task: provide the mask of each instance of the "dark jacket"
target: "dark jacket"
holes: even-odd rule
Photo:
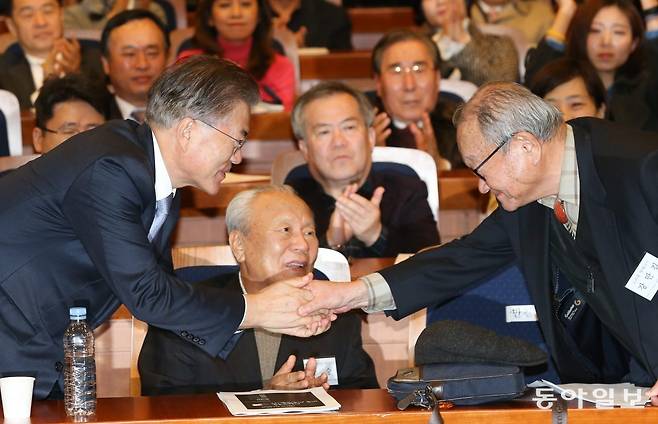
[[[581,192],[577,243],[581,232],[581,221],[586,222],[591,229],[590,261],[600,267],[600,277],[596,282],[596,289],[584,293],[587,302],[602,324],[631,355],[644,371],[629,374],[628,380],[637,384],[653,385],[658,378],[658,299],[647,301],[624,287],[646,252],[658,257],[658,136],[633,130],[591,117],[570,121],[574,129],[576,153],[580,176]],[[582,367],[571,346],[565,343],[553,319],[551,268],[553,261],[549,252],[549,236],[552,211],[535,201],[511,213],[499,208],[469,235],[436,249],[431,249],[380,273],[390,285],[397,309],[391,313],[397,319],[428,305],[442,302],[458,294],[468,286],[490,276],[517,260],[537,311],[541,328],[563,382],[592,382],[593,376]]]
[[[0,89],[4,89],[12,92],[17,96],[21,109],[28,109],[33,106],[30,96],[36,90],[31,72],[30,66],[21,47],[18,43],[13,43],[0,57]],[[99,43],[91,40],[79,40],[81,52],[81,57],[80,72],[87,75],[93,81],[103,81],[105,77],[101,65],[101,51]]]
[[[196,348],[176,334],[150,325],[141,351],[138,364],[143,395],[198,393],[212,393],[220,391],[247,391],[262,388],[262,380],[257,349],[253,329],[245,330],[229,355],[224,359],[216,358]],[[378,388],[372,360],[362,348],[360,316],[354,312],[340,316],[326,333],[309,338],[282,335],[274,371],[279,369],[291,354],[297,355],[294,370],[303,370],[303,359],[327,357],[335,357],[339,384],[331,388]],[[237,273],[232,273],[198,284],[205,287],[219,287],[241,295]]]

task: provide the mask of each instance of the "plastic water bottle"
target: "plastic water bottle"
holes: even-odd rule
[[[94,336],[86,321],[86,307],[71,307],[70,312],[70,323],[64,334],[64,351],[65,357],[64,380],[64,395],[66,414],[77,420],[83,421],[89,416],[94,414],[96,410],[96,371],[94,353]]]

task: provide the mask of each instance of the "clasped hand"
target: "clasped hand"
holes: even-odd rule
[[[320,334],[329,329],[332,321],[336,319],[336,315],[325,309],[319,309],[310,314],[303,316],[298,313],[299,308],[315,298],[313,293],[305,287],[312,281],[312,273],[302,277],[289,279],[272,284],[254,294],[246,294],[246,313],[241,328],[262,328],[270,332],[287,334],[300,337],[307,337]]]

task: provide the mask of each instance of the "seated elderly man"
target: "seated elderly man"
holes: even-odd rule
[[[75,72],[81,72],[99,80],[103,74],[100,61],[100,48],[95,41],[68,39],[63,37],[62,9],[58,0],[9,0],[6,2],[8,18],[6,22],[11,33],[17,38],[17,42],[9,46],[0,57],[0,88],[13,92],[18,98],[21,109],[30,109],[44,81],[50,76],[61,76]]]
[[[292,126],[301,151],[308,164],[309,175],[290,174],[285,182],[292,186],[313,210],[321,245],[333,248],[353,257],[384,257],[413,252],[439,242],[437,227],[427,200],[427,187],[418,177],[390,171],[372,171],[372,150],[375,144],[375,132],[372,126],[374,113],[368,100],[363,94],[339,82],[328,82],[317,85],[299,98],[292,112]]]
[[[80,74],[71,74],[61,78],[50,78],[44,84],[35,102],[36,124],[32,134],[35,153],[46,153],[74,135],[105,123],[107,113],[107,102],[103,92],[103,88]]]
[[[373,49],[372,64],[376,85],[376,96],[371,99],[378,110],[374,123],[377,145],[397,146],[424,150],[433,156],[440,170],[447,167],[443,159],[447,160],[453,169],[465,167],[456,143],[456,133],[451,119],[458,103],[451,99],[439,99],[441,57],[435,43],[425,35],[409,30],[397,30],[384,35]]]
[[[346,313],[340,316],[324,334],[306,339],[270,333],[259,329],[245,330],[234,348],[225,360],[211,356],[187,342],[174,333],[150,326],[138,362],[143,395],[242,391],[262,388],[285,389],[300,389],[318,386],[342,388],[377,388],[372,360],[362,348],[360,316]],[[312,213],[306,205],[288,186],[265,186],[261,188],[240,192],[229,204],[226,215],[230,247],[239,265],[239,270],[199,284],[210,288],[217,287],[250,293],[255,292],[275,282],[297,276],[303,276],[311,271],[317,255],[318,245]]]

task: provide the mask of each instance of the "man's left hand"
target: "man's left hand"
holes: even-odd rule
[[[428,113],[424,112],[422,117],[423,125],[423,129],[420,128],[414,123],[409,124],[409,128],[414,137],[416,148],[425,151],[431,155],[437,165],[438,170],[449,170],[451,167],[450,162],[441,156],[438,147],[436,136]]]
[[[366,246],[370,246],[376,242],[382,230],[380,205],[384,192],[384,187],[377,187],[374,192],[370,200],[354,192],[351,192],[336,199],[336,208],[348,223],[356,237],[363,242]]]

